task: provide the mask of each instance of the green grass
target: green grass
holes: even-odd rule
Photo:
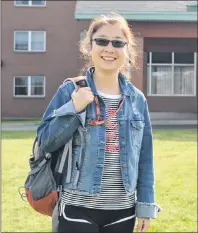
[[[196,168],[197,160],[197,134],[196,130],[158,130],[154,132],[155,171],[156,181],[156,201],[164,210],[159,214],[157,219],[151,221],[149,232],[197,232],[197,172]],[[51,232],[51,218],[41,215],[33,210],[27,203],[22,201],[18,193],[18,187],[22,186],[29,170],[28,159],[31,152],[31,147],[35,136],[35,132],[2,132],[2,219],[2,232]]]

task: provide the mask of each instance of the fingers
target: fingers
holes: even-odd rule
[[[138,218],[138,223],[136,229],[137,232],[142,232],[143,220],[142,218]]]
[[[90,88],[91,87],[82,87],[84,88],[81,88],[78,90],[78,94],[81,96],[92,96],[90,97],[94,98],[94,96]]]
[[[142,232],[146,232],[149,227],[149,220],[147,219],[145,219],[143,224],[142,231]]]
[[[93,102],[94,98],[94,96],[92,92],[90,87],[82,87],[77,90],[76,88],[73,92],[72,95],[71,95],[75,110],[78,112],[82,111],[86,106],[92,102]],[[82,80],[86,78],[85,76],[79,76],[71,79],[76,82],[80,80]]]
[[[79,82],[78,81],[86,79],[86,76],[77,76],[79,77],[68,78],[68,80],[72,80],[71,79],[75,82]]]
[[[78,89],[74,89],[74,92],[82,93],[83,92],[88,92],[92,93],[92,92],[90,87],[82,87]]]
[[[146,232],[148,230],[150,223],[150,219],[144,218],[138,218],[138,223],[136,229],[137,232]]]
[[[94,99],[94,96],[90,88],[91,87],[83,87],[78,90],[79,91],[74,90],[72,94],[72,97],[74,95],[83,97],[86,96],[92,96]]]
[[[81,91],[87,91],[92,92],[90,87],[82,87],[78,90]]]
[[[92,92],[90,94],[89,92],[86,96],[88,102],[90,103],[94,100],[94,96]]]

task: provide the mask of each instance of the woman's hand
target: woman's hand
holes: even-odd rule
[[[146,232],[148,230],[150,223],[150,219],[148,218],[138,218],[138,223],[135,229],[137,233],[138,232]]]
[[[75,89],[71,96],[75,109],[77,113],[82,111],[86,106],[92,102],[93,102],[94,98],[94,96],[90,88],[91,87],[81,87],[77,92]],[[80,77],[71,78],[76,82],[85,79],[85,77],[84,76],[78,76]]]

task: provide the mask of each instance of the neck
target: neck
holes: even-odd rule
[[[120,90],[118,76],[119,72],[118,71],[112,72],[108,72],[100,70],[99,71],[96,67],[95,69],[94,76],[94,84],[95,82],[96,89],[104,93],[109,94],[120,94]]]

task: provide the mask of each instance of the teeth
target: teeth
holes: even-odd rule
[[[109,57],[103,57],[104,60],[111,60],[111,61],[115,60],[115,58]]]

